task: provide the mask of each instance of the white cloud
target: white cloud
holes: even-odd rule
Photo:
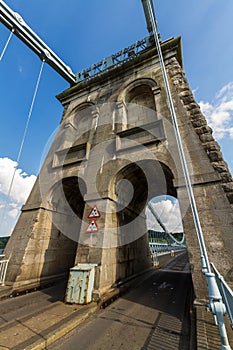
[[[233,140],[233,82],[230,82],[218,91],[213,101],[212,102],[200,101],[199,103],[202,113],[205,115],[209,125],[212,127],[214,134],[217,139],[222,139],[225,137],[229,137]]]
[[[154,203],[155,202],[150,202],[156,213],[159,217],[161,221],[169,232],[182,232],[183,230],[181,215],[178,200],[163,199],[161,198],[162,199],[158,201]],[[148,208],[146,210],[147,221],[147,225],[148,229],[151,229],[162,232],[163,230],[154,217]]]
[[[194,96],[194,98],[196,93],[199,89],[199,87],[196,87],[196,88],[192,90],[192,92]]]
[[[29,175],[21,169],[17,169],[17,162],[5,157],[6,158],[0,158],[0,212],[1,220],[4,219],[0,223],[0,236],[6,236],[10,235],[14,226],[19,215],[22,204],[24,204],[34,184],[36,179],[36,175]],[[14,174],[12,189],[8,199],[8,193],[12,180]]]
[[[15,174],[11,193],[10,197],[13,201],[21,204],[25,202],[30,192],[32,187],[35,183],[36,177],[35,175],[29,175],[22,171],[22,169],[16,169],[18,163],[8,158],[0,158],[0,193],[7,195],[9,190],[13,175]]]
[[[15,209],[13,209],[9,211],[8,214],[11,218],[16,219],[19,213],[19,210]]]

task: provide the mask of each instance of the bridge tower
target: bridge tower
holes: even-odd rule
[[[149,253],[145,213],[145,206],[151,198],[161,195],[172,195],[179,200],[190,260],[196,297],[206,296],[205,283],[201,274],[200,253],[196,235],[170,115],[166,102],[166,96],[155,45],[150,45],[137,55],[132,47],[127,52],[127,60],[120,64],[113,64],[113,55],[105,64],[109,67],[103,72],[92,77],[88,70],[79,75],[81,81],[56,96],[65,108],[59,129],[51,145],[38,178],[26,203],[22,208],[22,213],[6,248],[5,253],[10,259],[6,282],[15,289],[23,289],[40,285],[67,276],[71,267],[78,263],[92,263],[97,264],[95,287],[102,293],[115,282],[146,269],[151,265]],[[233,210],[233,181],[219,147],[213,136],[212,132],[193,97],[183,70],[180,38],[166,40],[161,45],[169,80],[200,218],[210,259],[220,271],[232,287],[233,279],[232,258],[233,244],[232,236]]]

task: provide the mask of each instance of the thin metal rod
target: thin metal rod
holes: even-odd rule
[[[222,301],[222,298],[220,294],[214,274],[212,273],[205,244],[201,226],[194,196],[189,173],[188,168],[186,161],[178,125],[175,111],[171,94],[167,75],[163,59],[162,52],[159,41],[154,10],[153,12],[152,0],[141,0],[145,3],[146,2],[154,34],[155,41],[160,63],[165,86],[167,96],[167,100],[168,106],[170,110],[172,120],[179,153],[184,174],[186,185],[191,207],[195,226],[197,235],[199,242],[201,252],[202,266],[205,271],[205,275],[207,282],[208,291],[210,300],[209,307],[212,312],[216,317],[218,324],[220,335],[221,336],[222,350],[231,350],[228,339],[225,325],[223,316],[225,312],[225,306]]]
[[[174,128],[174,131],[178,147],[181,162],[185,180],[191,208],[193,216],[195,226],[200,246],[201,253],[204,257],[206,265],[207,272],[211,272],[211,269],[205,244],[202,230],[197,209],[196,203],[192,187],[189,173],[187,163],[186,161],[182,143],[180,134],[173,102],[167,75],[159,40],[158,32],[156,24],[155,16],[151,2],[151,0],[148,0],[148,8],[154,34],[154,37],[158,54],[165,86],[167,97],[167,101],[171,116]]]
[[[8,205],[9,200],[13,186],[14,181],[17,169],[21,156],[26,137],[29,124],[34,106],[36,97],[37,95],[39,85],[41,78],[42,73],[45,61],[43,59],[41,66],[37,80],[33,96],[28,115],[25,127],[18,154],[16,162],[18,163],[14,169],[13,176],[12,176],[9,188],[7,195],[7,201],[3,211],[2,218],[0,224],[3,223]]]
[[[31,117],[35,102],[36,97],[38,90],[39,85],[41,78],[42,73],[44,66],[45,61],[43,60],[41,64],[41,66],[37,81],[33,96],[33,97],[30,108],[28,115],[27,121],[25,127],[23,136],[19,151],[17,159],[18,164],[21,156],[22,151],[26,136],[29,124]]]
[[[166,234],[167,235],[174,241],[172,242],[178,243],[176,244],[182,245],[184,241],[185,237],[184,233],[183,232],[183,236],[181,241],[176,240],[175,237],[173,237],[171,233],[167,230],[165,226],[162,222],[152,206],[150,202],[149,201],[147,205],[148,209],[152,212],[151,213],[155,218],[159,224]]]
[[[12,30],[10,34],[4,47],[0,57],[0,61],[1,61],[4,55],[10,41],[12,37],[14,30]]]
[[[10,30],[14,29],[14,34],[42,59],[41,60],[45,59],[47,64],[48,64],[55,70],[65,79],[71,84],[76,84],[76,77],[71,68],[67,66],[39,36],[30,28],[19,14],[15,12],[2,0],[0,0],[0,21]]]

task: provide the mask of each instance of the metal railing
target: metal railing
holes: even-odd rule
[[[4,286],[5,284],[5,279],[8,265],[9,261],[9,259],[4,259],[5,256],[4,255],[0,255],[0,286]]]
[[[76,74],[76,81],[77,83],[94,77],[106,71],[111,68],[119,66],[122,64],[132,60],[140,55],[140,54],[153,45],[153,41],[150,36],[140,40],[126,48],[124,48],[118,52],[108,57],[97,63],[93,64],[89,67]]]
[[[226,308],[226,311],[228,315],[230,320],[231,326],[233,329],[233,292],[228,285],[221,274],[220,274],[216,268],[213,263],[211,263],[215,276],[216,281],[221,295]]]
[[[159,256],[170,253],[172,257],[173,256],[174,256],[175,251],[179,250],[180,251],[186,250],[187,249],[185,245],[170,245],[167,243],[157,243],[149,242],[150,255],[151,255],[152,262],[155,267],[159,265]]]

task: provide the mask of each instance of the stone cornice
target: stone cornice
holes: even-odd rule
[[[108,83],[110,78],[112,82],[115,79],[119,79],[119,76],[126,73],[126,72],[136,68],[140,65],[142,61],[151,60],[152,57],[158,57],[156,48],[152,47],[144,52],[139,56],[134,59],[119,66],[113,67],[97,76],[83,81],[67,89],[61,93],[56,96],[59,101],[64,105],[66,104],[71,97],[88,89],[94,88],[101,83],[102,87],[104,83]],[[161,44],[161,46],[165,61],[166,61],[166,58],[176,57],[176,58],[182,68],[183,65],[181,37],[169,39]]]

